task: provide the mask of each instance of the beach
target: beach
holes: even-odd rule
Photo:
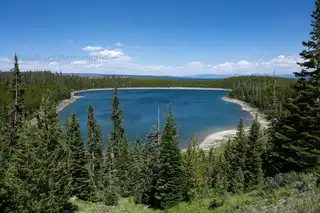
[[[211,147],[216,148],[214,147],[218,147],[222,144],[218,142],[222,140],[224,140],[225,141],[232,138],[236,135],[237,129],[233,129],[229,130],[226,130],[210,134],[200,143],[199,147],[203,149],[210,149]],[[240,105],[242,109],[249,112],[254,119],[257,115],[257,117],[262,127],[266,128],[269,124],[269,123],[260,112],[257,111],[259,110],[250,106],[246,103],[242,101],[236,99],[232,99],[227,97],[223,97],[224,101]],[[250,129],[247,126],[246,130]]]
[[[208,149],[218,147],[222,144],[218,141],[227,140],[234,137],[236,133],[236,129],[231,129],[217,132],[210,134],[203,140],[199,143],[199,147],[204,149]],[[254,119],[257,115],[259,121],[263,127],[267,127],[269,123],[264,117],[264,116],[260,114],[256,108],[251,107],[246,103],[242,101],[226,97],[222,97],[224,101],[240,105],[242,109],[249,112]],[[168,90],[177,89],[182,90],[180,89],[187,90],[216,90],[231,91],[230,89],[216,88],[207,88],[187,87],[136,87],[132,88],[118,88],[118,90],[136,90],[147,89]],[[115,88],[98,88],[96,89],[90,89],[75,91],[71,92],[71,98],[61,101],[57,107],[57,112],[62,110],[69,105],[73,103],[78,99],[82,97],[75,94],[82,92],[93,91],[108,90],[112,90]],[[248,127],[245,129],[249,129]]]
[[[61,101],[60,102],[57,107],[57,112],[59,112],[69,105],[75,102],[77,99],[82,97],[83,96],[79,96],[73,95],[76,93],[72,92],[71,95],[72,96],[68,99],[63,100]]]

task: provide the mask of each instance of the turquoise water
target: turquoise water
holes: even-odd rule
[[[125,130],[129,140],[134,140],[137,134],[144,137],[152,126],[157,123],[158,111],[158,105],[160,109],[160,122],[162,126],[165,122],[169,104],[171,104],[174,118],[179,128],[181,144],[181,148],[185,148],[194,132],[200,141],[204,139],[208,134],[224,130],[237,128],[236,127],[240,118],[243,118],[245,124],[249,125],[252,119],[249,113],[241,109],[239,105],[223,101],[222,98],[227,95],[230,91],[198,90],[161,90],[153,89],[151,90],[144,89],[140,90],[119,90],[120,106],[124,111],[123,116]],[[62,121],[73,112],[75,112],[80,122],[81,130],[85,139],[87,136],[87,110],[90,103],[94,106],[96,119],[100,123],[105,139],[113,126],[110,120],[113,91],[91,91],[77,93],[81,98],[61,111],[58,115]]]

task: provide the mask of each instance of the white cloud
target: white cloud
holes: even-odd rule
[[[59,64],[59,71],[66,72],[87,72],[94,73],[123,74],[158,75],[182,76],[200,74],[235,74],[239,75],[254,74],[272,74],[275,69],[277,74],[291,73],[294,71],[299,71],[300,67],[295,63],[303,61],[300,57],[295,55],[291,56],[280,55],[270,59],[248,60],[229,61],[217,63],[206,63],[199,61],[193,61],[177,66],[171,66],[164,64],[158,64],[136,63],[134,58],[128,55],[121,49],[104,49],[104,50],[89,52],[87,56],[75,58],[58,62],[53,60],[47,61],[20,61],[21,70],[50,70],[55,71],[58,69],[55,65]],[[5,69],[12,68],[12,64],[8,63],[8,58],[4,57],[0,57],[0,70]]]
[[[118,58],[124,55],[124,53],[120,50],[116,49],[118,50],[105,50],[97,52],[93,52],[89,54],[91,55],[94,56],[100,56],[108,58]]]
[[[0,57],[0,62],[10,62],[9,58],[5,57]]]
[[[47,65],[58,65],[60,63],[56,62],[51,62]]]
[[[237,64],[241,66],[247,66],[253,64],[245,60],[242,60],[237,63]]]
[[[114,45],[117,47],[125,46],[120,42],[118,42]]]
[[[80,65],[84,65],[88,63],[87,61],[83,60],[76,60],[78,61],[73,61],[69,64]]]
[[[213,66],[214,68],[222,70],[231,71],[233,68],[233,64],[230,62],[227,62]]]
[[[118,42],[114,45],[119,48],[121,47],[130,48],[141,48],[141,47],[136,45],[132,45],[124,44],[120,42]]]
[[[200,62],[196,61],[198,62],[193,62],[189,63],[190,66],[199,65],[201,65],[201,62]]]
[[[82,50],[87,51],[97,51],[102,50],[105,48],[101,46],[88,46],[83,48],[82,49]]]

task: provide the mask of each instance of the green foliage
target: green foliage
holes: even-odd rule
[[[110,118],[113,124],[113,128],[110,134],[108,144],[108,154],[109,158],[112,158],[112,165],[114,166],[109,168],[114,171],[114,175],[116,176],[116,183],[119,188],[119,195],[126,197],[132,194],[130,190],[129,176],[131,167],[131,159],[128,141],[123,128],[122,124],[122,120],[121,116],[123,112],[119,107],[119,99],[117,89],[116,87],[114,90],[114,95],[112,105],[112,114]]]
[[[230,191],[235,193],[239,193],[243,192],[244,188],[244,177],[246,170],[246,162],[247,164],[246,154],[249,148],[248,145],[247,137],[245,132],[243,122],[241,118],[240,121],[238,125],[237,130],[236,136],[233,142],[232,149],[232,158],[230,161],[231,165],[231,169],[229,177],[230,184],[229,189]]]
[[[161,138],[159,148],[159,156],[157,168],[158,176],[156,182],[155,200],[153,205],[157,208],[166,209],[175,205],[184,200],[184,195],[186,191],[185,186],[185,174],[184,174],[182,158],[180,153],[178,133],[171,111],[171,107],[169,107],[169,111],[167,119]]]
[[[246,169],[244,174],[245,188],[250,190],[258,188],[262,186],[263,182],[262,158],[263,149],[264,145],[264,141],[262,139],[261,128],[256,116],[253,122],[250,129],[248,139],[248,148],[247,148],[245,165]]]
[[[159,146],[157,134],[157,129],[155,132],[152,128],[146,137],[146,139],[142,151],[141,178],[137,180],[136,186],[136,190],[134,194],[135,201],[138,203],[147,204],[153,204],[155,199],[155,193],[156,189],[155,187],[158,176],[158,171],[157,164],[159,156]]]
[[[271,165],[269,167],[268,175],[273,175],[279,172],[299,171],[311,171],[315,169],[319,166],[320,158],[320,115],[319,111],[320,107],[320,73],[319,60],[320,54],[318,49],[319,45],[320,13],[320,1],[316,0],[316,8],[312,14],[312,30],[310,34],[310,40],[302,43],[306,50],[301,51],[300,55],[305,61],[299,64],[302,68],[301,72],[295,73],[297,80],[293,88],[294,92],[293,96],[284,107],[284,114],[273,124],[271,138],[272,148],[269,161]]]
[[[131,166],[129,172],[129,189],[131,193],[132,196],[138,196],[140,189],[142,186],[143,176],[144,178],[143,169],[144,160],[143,157],[143,145],[141,137],[138,135],[136,139],[135,143],[132,144],[130,148],[130,152]]]
[[[88,161],[84,146],[82,139],[80,130],[80,126],[75,114],[73,112],[68,128],[67,133],[68,145],[70,150],[68,158],[68,168],[72,179],[71,184],[72,186],[70,195],[78,197],[79,199],[88,200],[96,200],[95,193],[93,183],[92,183],[88,168]]]
[[[206,166],[208,165],[207,160],[205,154],[202,150],[199,149],[197,140],[195,135],[193,135],[190,143],[184,156],[184,163],[185,171],[187,178],[187,186],[186,188],[188,189],[187,196],[187,200],[199,199],[200,198],[204,196],[204,192],[203,191],[207,185],[206,178],[208,175],[209,170]]]
[[[68,207],[68,195],[64,193],[67,189],[65,183],[67,181],[64,170],[66,166],[64,157],[60,155],[63,144],[62,143],[63,140],[57,118],[56,112],[50,101],[50,95],[43,99],[41,109],[36,113],[38,120],[38,124],[34,126],[30,126],[28,122],[24,122],[23,130],[20,131],[15,151],[12,156],[5,176],[6,184],[9,193],[9,197],[5,203],[4,212],[46,212],[50,213],[57,212],[65,212]]]
[[[90,105],[88,109],[88,121],[87,125],[88,131],[88,149],[89,169],[90,175],[93,179],[93,185],[95,186],[95,190],[98,191],[102,191],[103,189],[103,160],[104,162],[103,155],[103,144],[101,130],[99,125],[96,120],[94,116],[94,110],[92,105]]]
[[[291,86],[296,80],[290,79],[282,78],[267,76],[251,76],[249,77],[234,77],[233,86],[231,87],[232,91],[230,92],[229,97],[243,101],[249,104],[254,107],[258,108],[262,113],[266,115],[268,119],[271,119],[278,116],[282,114],[283,106],[287,101],[288,98],[292,97],[293,93]],[[269,96],[271,98],[265,98]]]

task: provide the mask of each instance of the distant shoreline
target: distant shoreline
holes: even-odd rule
[[[226,140],[234,137],[236,133],[236,129],[229,129],[231,130],[226,130],[213,133],[208,135],[199,145],[199,147],[205,149],[209,149],[212,147],[218,147],[221,145],[218,141],[222,140]],[[258,109],[251,107],[246,103],[242,101],[236,99],[232,99],[227,97],[223,97],[222,99],[227,102],[228,102],[240,105],[242,109],[250,113],[253,118],[257,115],[259,121],[263,127],[267,127],[269,123],[258,111]],[[231,91],[231,89],[217,88],[210,88],[188,87],[134,87],[132,88],[116,88],[119,90],[140,90],[145,89],[152,90],[156,89],[157,90],[206,90],[215,91],[213,90],[220,91]],[[114,88],[96,88],[94,89],[88,89],[75,91],[71,92],[71,98],[61,101],[57,107],[57,112],[59,112],[69,105],[73,103],[78,99],[84,96],[78,96],[75,94],[82,92],[95,91],[114,90]]]

